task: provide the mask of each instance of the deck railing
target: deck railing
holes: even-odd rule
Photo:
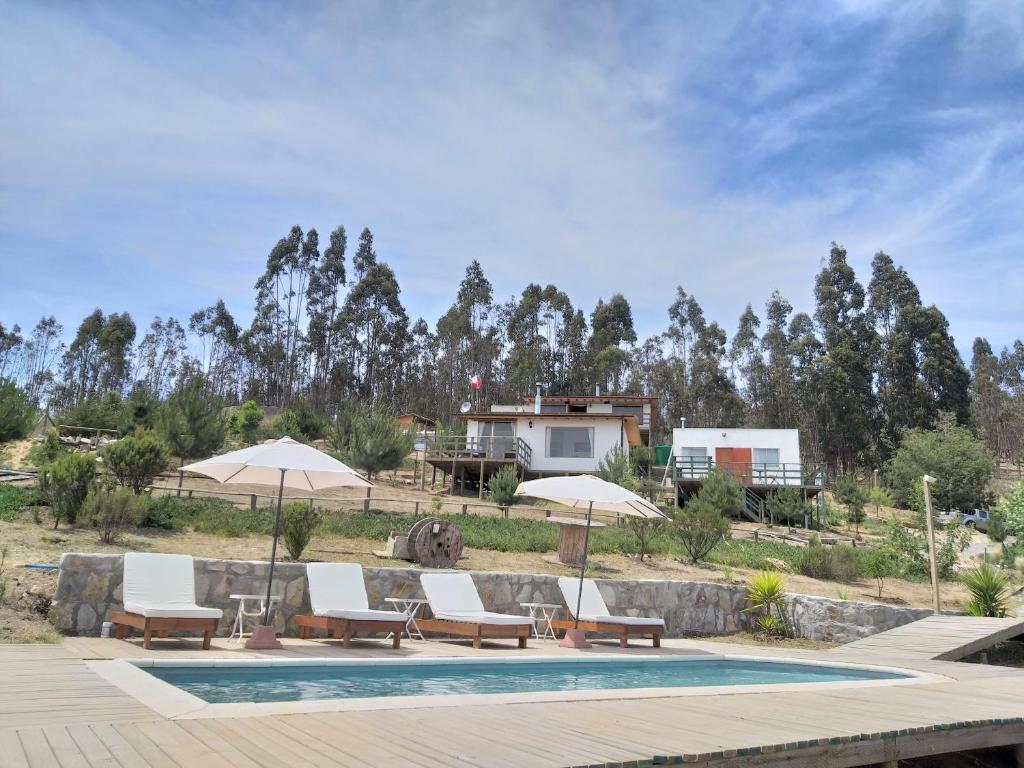
[[[425,443],[425,453],[427,459],[508,461],[517,463],[526,468],[530,467],[532,452],[530,446],[521,438],[509,436],[427,436]]]
[[[789,486],[819,488],[824,488],[824,468],[819,465],[804,465],[799,463],[759,462],[716,462],[710,458],[674,457],[673,474],[675,481],[702,481],[712,469],[717,468],[735,477],[740,484],[751,486]]]

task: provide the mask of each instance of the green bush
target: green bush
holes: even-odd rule
[[[683,548],[693,563],[697,563],[705,559],[719,543],[730,535],[731,525],[719,509],[700,495],[689,500],[684,508],[677,512],[674,519],[674,528]]]
[[[223,399],[209,388],[203,376],[193,376],[172,393],[160,409],[156,419],[156,431],[169,447],[173,455],[183,459],[208,457],[223,445],[226,431],[226,422],[222,415]]]
[[[67,453],[60,456],[54,461],[40,470],[37,480],[39,492],[49,505],[55,530],[62,520],[74,525],[79,511],[95,481],[96,463],[92,455],[83,453]]]
[[[53,427],[48,427],[42,441],[32,446],[26,455],[27,462],[33,467],[39,468],[53,461],[61,454],[67,452],[67,448],[60,442],[57,430]]]
[[[946,415],[939,419],[938,427],[932,431],[910,430],[903,435],[898,449],[889,462],[887,470],[895,502],[909,507],[914,486],[926,474],[937,478],[931,489],[933,504],[936,509],[953,509],[983,506],[988,496],[988,483],[991,478],[995,464],[992,452],[965,427],[958,426],[953,418]]]
[[[924,533],[914,530],[897,521],[892,521],[885,527],[885,543],[883,547],[891,552],[894,558],[898,575],[910,579],[930,578],[928,559],[927,539]],[[941,533],[936,532],[936,561],[939,578],[948,580],[953,574],[961,554],[970,542],[970,532],[960,523],[948,524]]]
[[[492,501],[501,508],[507,517],[509,507],[517,503],[519,497],[516,493],[520,480],[516,467],[507,464],[489,477],[488,484]]]
[[[964,575],[963,582],[969,591],[971,598],[966,607],[966,612],[969,616],[1004,618],[1007,613],[1009,593],[1009,582],[1006,576],[987,563],[983,564]]]
[[[107,445],[102,452],[103,464],[120,485],[129,488],[136,496],[144,489],[152,484],[154,477],[167,468],[170,462],[170,452],[166,444],[150,431],[140,429],[136,434],[124,437]]]
[[[995,542],[1000,543],[1004,542],[1009,534],[1005,513],[998,509],[991,512],[988,528],[986,533],[989,539]]]
[[[718,510],[720,514],[734,516],[740,513],[744,507],[744,492],[737,479],[731,474],[716,468],[710,471],[702,484],[698,495],[702,500]]]
[[[1015,485],[1010,490],[1000,501],[996,510],[1003,516],[1008,534],[1016,536],[1020,539],[1024,537],[1024,479]]]
[[[293,411],[286,409],[271,418],[267,424],[260,429],[260,436],[265,439],[279,439],[285,437],[290,437],[301,442],[304,438],[298,418]]]
[[[23,439],[28,436],[34,427],[37,416],[35,406],[26,394],[10,379],[0,379],[0,443],[8,441]]]
[[[404,431],[396,422],[393,414],[383,410],[375,410],[353,406],[339,414],[338,422],[330,435],[331,446],[338,452],[339,459],[365,472],[370,480],[381,471],[398,468],[412,450],[415,439],[414,433]]]
[[[648,518],[629,516],[626,519],[626,526],[634,536],[636,543],[635,551],[641,563],[651,551],[653,545],[663,532],[667,521],[665,518]]]
[[[189,498],[166,495],[141,498],[143,512],[140,526],[170,530],[183,530],[189,527],[198,532],[232,536],[240,536],[252,533],[272,533],[273,512],[268,508],[260,508],[255,511],[237,508],[226,500],[214,498]]]
[[[258,440],[260,426],[266,412],[252,400],[244,402],[232,416],[230,424],[230,431],[244,443],[253,444]]]
[[[56,422],[65,426],[65,434],[83,436],[93,436],[96,428],[115,431],[119,429],[122,413],[123,405],[121,396],[115,392],[109,392],[102,396],[94,396],[80,402],[58,416]]]
[[[4,483],[0,488],[0,521],[11,522],[15,520],[19,510],[34,503],[35,495],[26,489]]]
[[[630,453],[616,445],[600,460],[595,474],[600,478],[608,482],[614,483],[634,492],[638,491],[640,487],[640,480],[634,470]]]
[[[281,534],[288,552],[292,560],[298,561],[312,538],[321,521],[321,516],[318,510],[313,509],[310,504],[298,502],[286,505],[282,508],[281,525]]]
[[[809,543],[799,564],[799,572],[812,578],[849,583],[859,578],[862,572],[861,562],[854,548],[848,545],[835,545],[827,547],[822,545],[815,536]]]
[[[101,484],[94,484],[87,496],[79,513],[79,521],[97,529],[102,543],[112,544],[122,530],[139,526],[143,514],[141,502],[128,487],[113,488],[105,487]]]
[[[877,547],[869,550],[863,561],[864,576],[875,579],[877,587],[877,597],[881,600],[885,579],[896,576],[898,572],[898,565],[892,551],[882,547]]]
[[[130,435],[140,428],[147,429],[154,429],[156,425],[160,406],[159,396],[148,386],[144,384],[138,384],[127,400],[123,402],[118,422],[118,429],[121,435]]]
[[[301,435],[307,441],[319,440],[326,436],[330,427],[330,423],[327,417],[308,401],[300,400],[292,405],[290,409],[294,416]]]
[[[788,633],[785,611],[785,598],[786,578],[780,573],[773,571],[763,571],[753,575],[748,584],[746,598],[747,606],[744,610],[755,613],[755,628],[767,639],[777,636],[783,636]]]
[[[647,477],[650,473],[650,469],[654,462],[654,452],[651,447],[643,444],[640,444],[629,448],[629,458],[634,472],[638,475]]]
[[[766,506],[772,521],[785,523],[790,525],[797,523],[802,525],[806,519],[810,517],[813,511],[810,504],[805,500],[800,489],[790,486],[782,486],[769,495],[766,500]]]
[[[845,506],[849,522],[856,524],[863,522],[865,515],[865,505],[868,499],[867,493],[856,477],[852,475],[846,475],[838,478],[835,482],[833,488],[833,494],[837,501]]]

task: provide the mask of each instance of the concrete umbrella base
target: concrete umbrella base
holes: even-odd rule
[[[577,629],[569,629],[565,631],[565,635],[559,643],[561,647],[580,649],[592,648],[592,645],[586,639],[586,631]]]
[[[265,625],[256,625],[253,629],[252,634],[245,644],[245,649],[261,650],[280,649],[284,646],[276,639],[276,631],[273,626]]]

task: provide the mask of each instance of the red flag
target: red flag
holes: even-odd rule
[[[480,390],[482,387],[482,378],[476,374],[471,377],[469,384],[470,388],[477,390]]]

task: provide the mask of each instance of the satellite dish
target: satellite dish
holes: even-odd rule
[[[472,404],[468,401],[461,402],[459,409],[460,413],[465,414],[470,412],[472,408]]]

